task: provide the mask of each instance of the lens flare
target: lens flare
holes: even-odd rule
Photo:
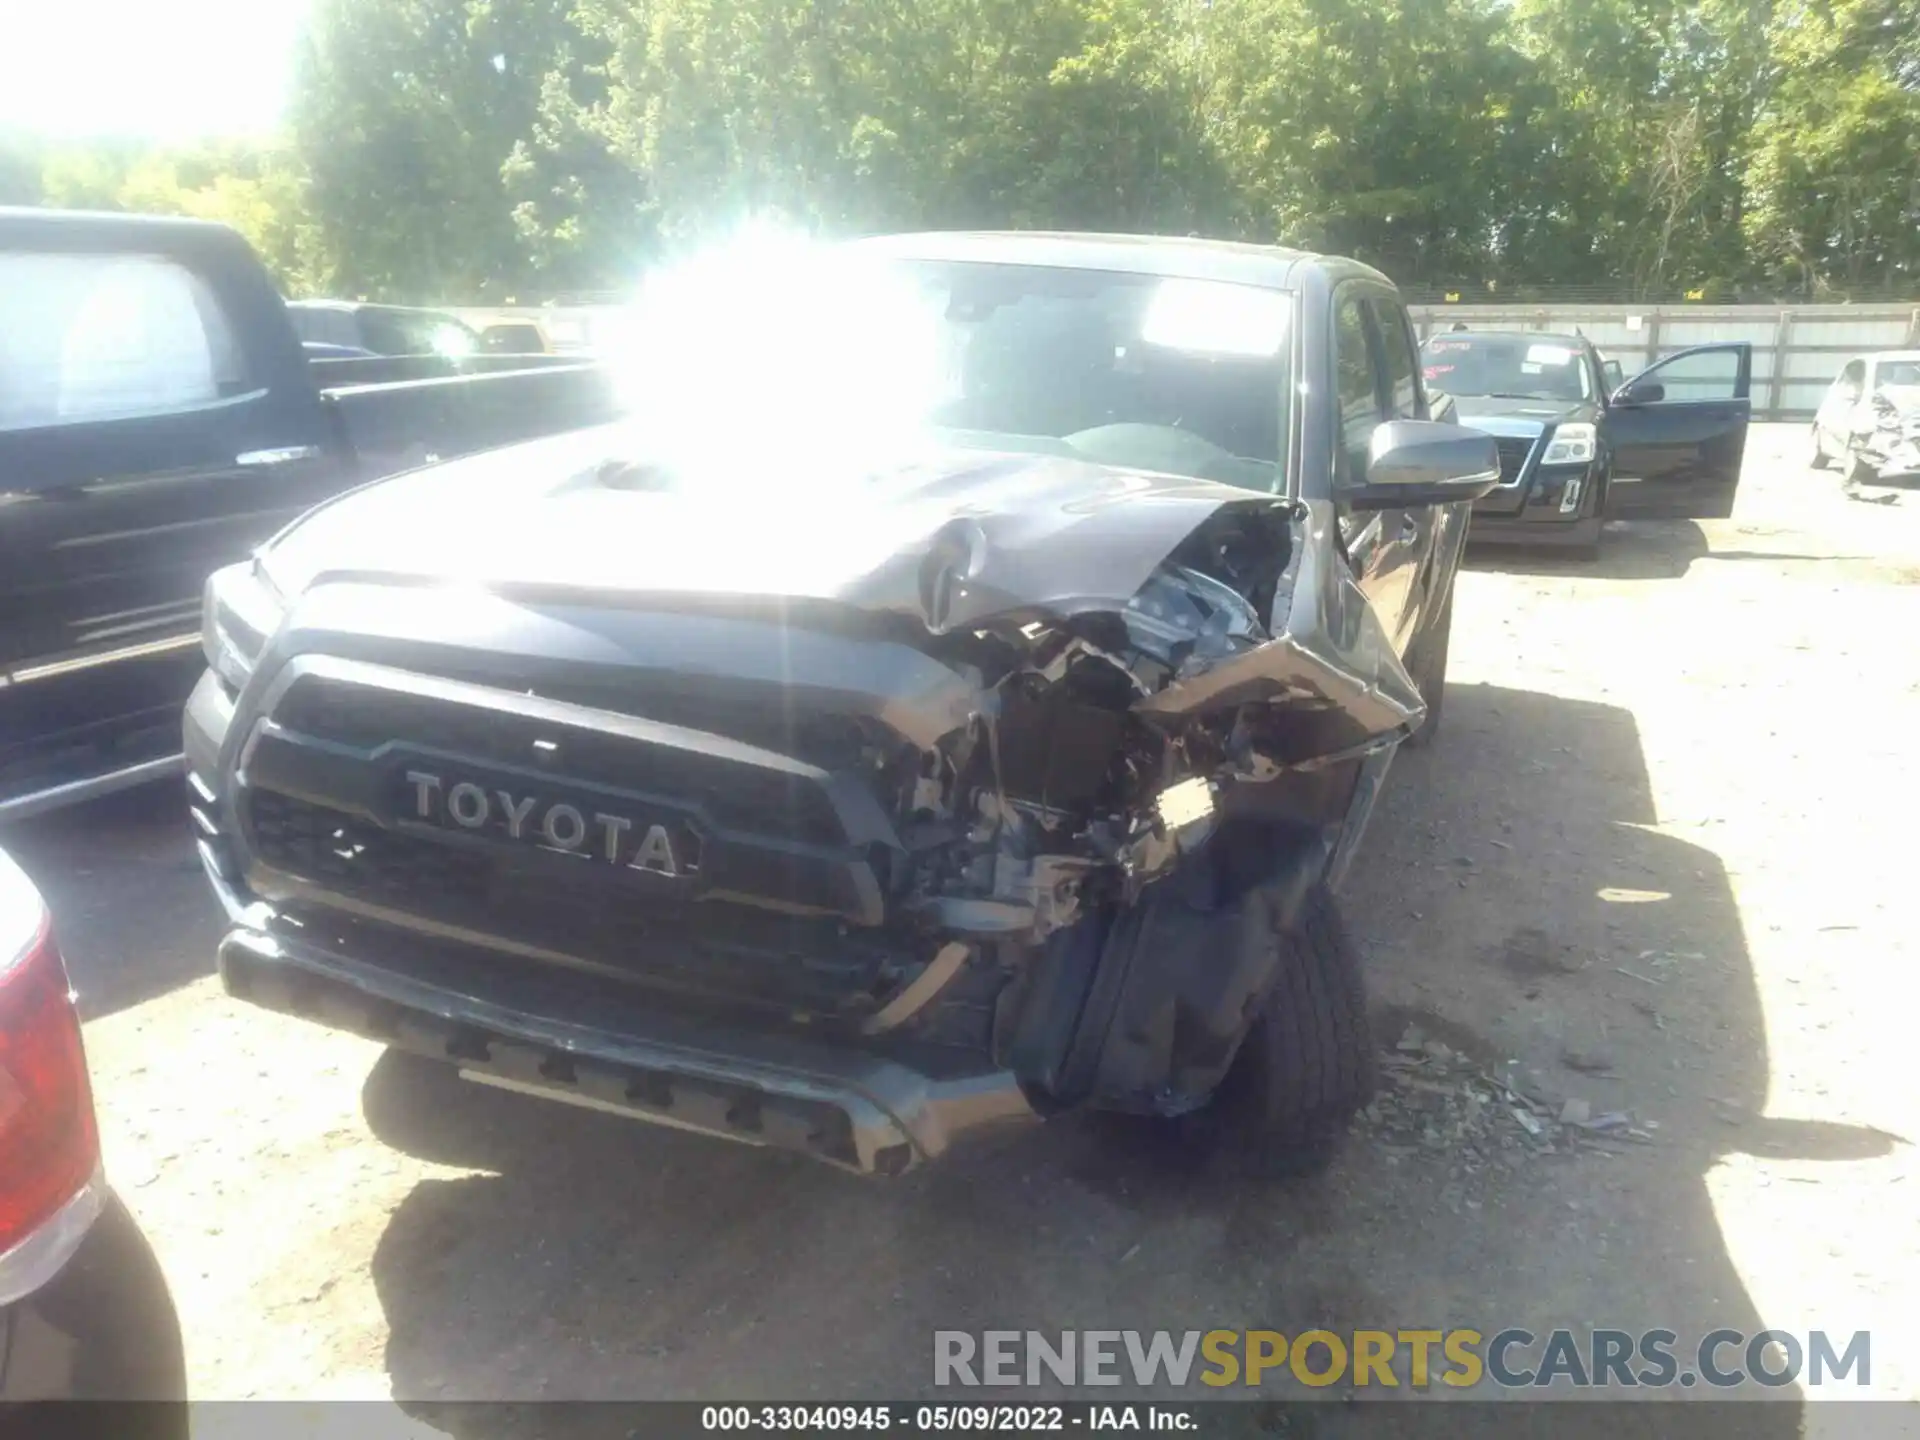
[[[729,488],[847,483],[911,450],[947,386],[939,310],[908,276],[849,250],[767,230],[752,230],[649,276],[629,317],[622,353],[613,358],[641,453],[690,484],[721,479]]]

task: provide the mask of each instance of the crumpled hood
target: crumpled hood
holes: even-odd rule
[[[1284,535],[1288,502],[1227,486],[1052,457],[934,449],[877,473],[802,485],[774,473],[739,484],[681,489],[607,478],[627,452],[620,427],[606,427],[488,452],[377,482],[322,506],[276,538],[261,557],[269,578],[289,598],[329,578],[553,590],[628,601],[813,600],[909,614],[938,630],[1031,612],[1062,615],[1125,604],[1187,535],[1225,506],[1264,516]]]

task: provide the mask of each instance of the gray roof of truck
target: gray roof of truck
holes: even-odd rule
[[[906,259],[1047,266],[1223,281],[1272,288],[1295,288],[1302,267],[1323,271],[1330,282],[1353,277],[1391,285],[1384,275],[1353,260],[1272,246],[1189,237],[1028,231],[975,232],[932,232],[883,236],[852,242],[854,246]]]

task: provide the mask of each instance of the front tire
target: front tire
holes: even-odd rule
[[[1275,973],[1232,1067],[1203,1118],[1240,1167],[1263,1176],[1301,1175],[1320,1170],[1331,1160],[1353,1116],[1371,1100],[1378,1079],[1359,954],[1345,928],[1333,897],[1322,884],[1309,893],[1295,928],[1276,937],[1281,949]]]

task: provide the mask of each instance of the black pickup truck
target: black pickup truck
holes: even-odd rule
[[[635,422],[517,446],[392,479],[322,507],[207,586],[207,664],[185,716],[189,780],[203,863],[231,920],[219,967],[233,994],[451,1062],[474,1079],[889,1174],[939,1154],[964,1130],[1084,1106],[1145,1113],[1289,1165],[1320,1156],[1368,1092],[1373,1058],[1358,967],[1332,898],[1397,746],[1437,722],[1467,510],[1498,478],[1491,438],[1432,418],[1402,300],[1385,277],[1352,262],[1255,246],[1112,236],[935,235],[857,242],[801,263],[701,272],[641,313]]]
[[[184,219],[0,209],[0,821],[178,770],[178,716],[199,667],[201,591],[210,572],[245,555],[304,510],[352,486],[403,468],[610,418],[615,390],[604,371],[535,357],[480,357],[462,374],[444,357],[309,361],[273,282],[241,237],[224,227]]]

